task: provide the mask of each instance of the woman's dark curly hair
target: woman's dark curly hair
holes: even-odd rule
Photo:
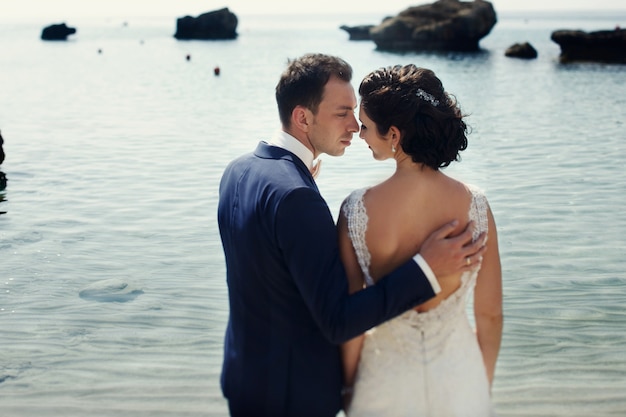
[[[463,120],[463,116],[455,98],[444,91],[442,83],[431,70],[410,64],[403,66],[398,65],[379,69],[372,72],[364,78],[360,85],[361,106],[367,115],[376,125],[379,134],[385,135],[392,125],[400,130],[402,135],[400,144],[404,152],[410,156],[414,162],[424,164],[436,170],[448,166],[451,162],[460,160],[459,153],[467,148],[467,126]]]

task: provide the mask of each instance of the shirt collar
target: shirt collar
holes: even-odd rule
[[[294,137],[281,130],[274,134],[272,138],[268,142],[268,144],[285,149],[296,155],[305,165],[310,170],[313,166],[314,154],[307,147]]]

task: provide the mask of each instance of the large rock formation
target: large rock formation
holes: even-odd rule
[[[236,30],[238,23],[238,18],[227,8],[222,9],[202,14],[197,17],[187,16],[177,19],[177,29],[174,38],[182,40],[189,40],[193,39],[204,40],[213,40],[234,39],[238,36]]]
[[[554,31],[551,35],[551,39],[561,47],[560,62],[584,61],[626,64],[626,30],[617,28],[614,30],[609,30],[590,32],[586,32],[575,30],[562,30]]]
[[[68,26],[64,23],[60,24],[56,24],[50,25],[46,27],[42,30],[41,37],[42,40],[66,40],[69,35],[76,33],[76,29]]]
[[[488,34],[497,22],[496,13],[491,3],[483,0],[475,0],[471,2],[463,2],[456,0],[440,0],[430,4],[412,7],[400,12],[397,16],[385,19],[381,24],[371,29],[370,34],[378,49],[384,50],[407,51],[435,50],[452,51],[477,51],[479,47],[479,41]]]

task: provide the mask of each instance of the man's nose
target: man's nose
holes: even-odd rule
[[[352,115],[350,119],[350,123],[348,129],[350,132],[355,133],[359,132],[359,125],[354,115]]]

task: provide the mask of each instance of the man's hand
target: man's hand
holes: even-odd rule
[[[419,252],[437,277],[451,275],[470,270],[472,269],[482,261],[482,256],[486,249],[485,243],[486,239],[486,235],[484,231],[475,242],[472,242],[472,234],[474,225],[471,221],[460,235],[453,237],[450,236],[458,224],[456,220],[443,226],[431,234],[423,243]]]

